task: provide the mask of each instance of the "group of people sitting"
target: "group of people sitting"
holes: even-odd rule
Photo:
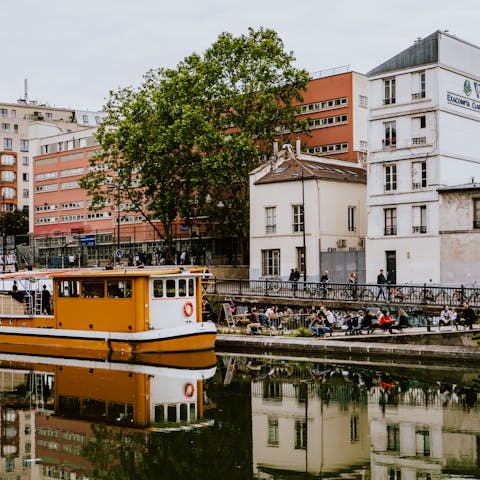
[[[269,308],[257,310],[255,306],[251,310],[249,317],[249,322],[247,325],[247,333],[251,334],[258,333],[263,329],[273,331],[277,330],[283,332],[287,329],[289,324],[293,318],[293,311],[290,307],[286,306],[283,310],[275,305],[271,305]]]
[[[378,310],[380,309],[370,309],[365,312],[361,309],[355,314],[347,316],[342,326],[347,335],[351,335],[364,332],[371,334],[377,329],[379,329],[389,333],[400,332],[404,329],[410,326],[409,316],[403,308],[400,308],[397,313],[397,318],[393,317],[388,309]]]
[[[454,327],[457,331],[460,325],[465,329],[472,329],[472,325],[476,320],[476,315],[474,310],[469,306],[468,302],[463,302],[463,309],[459,314],[454,307],[450,307],[447,305],[443,308],[440,314],[438,321],[438,325],[439,331],[442,326],[449,326]]]

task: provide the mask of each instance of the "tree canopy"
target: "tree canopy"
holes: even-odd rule
[[[152,70],[146,74],[140,88],[126,88],[111,92],[105,108],[107,117],[96,133],[103,152],[90,160],[93,167],[81,182],[93,199],[93,208],[99,208],[114,194],[131,209],[141,212],[147,222],[159,220],[164,228],[162,234],[169,244],[172,239],[172,225],[178,217],[191,225],[199,217],[210,226],[210,232],[218,236],[237,236],[245,246],[249,235],[249,173],[261,163],[271,150],[274,138],[281,140],[292,132],[300,130],[305,126],[296,119],[295,103],[299,101],[309,77],[306,71],[294,67],[294,54],[286,52],[282,41],[273,30],[261,28],[236,37],[225,32],[201,55],[194,53],[179,63],[176,68]]]

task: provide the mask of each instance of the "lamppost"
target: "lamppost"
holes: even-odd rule
[[[6,222],[6,212],[5,197],[6,196],[2,195],[2,253],[3,257],[2,268],[2,272],[5,273],[6,271],[6,236],[5,232]]]
[[[303,281],[306,282],[307,276],[306,247],[306,243],[305,220],[305,200],[304,177],[304,171],[303,164],[301,164],[301,173],[302,195],[302,229],[303,249],[302,247],[303,253]]]

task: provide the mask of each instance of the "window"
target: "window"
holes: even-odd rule
[[[58,295],[61,297],[78,297],[80,289],[79,285],[79,281],[74,281],[67,280],[63,281],[58,282]]]
[[[307,421],[304,419],[296,419],[295,422],[295,449],[303,449],[303,450],[307,448]]]
[[[269,417],[268,420],[268,445],[271,446],[278,446],[279,444],[279,422],[277,417]]]
[[[12,109],[11,112],[11,118],[14,119],[16,118],[16,110]]]
[[[12,182],[16,180],[16,175],[14,171],[4,170],[2,170],[0,176],[1,180],[4,182]]]
[[[305,269],[305,259],[304,250],[303,246],[301,247],[297,247],[296,250],[296,265],[299,272],[304,273]]]
[[[266,220],[266,233],[276,233],[276,207],[267,207],[265,208]]]
[[[59,172],[53,171],[50,172],[46,172],[37,174],[35,177],[36,181],[40,181],[52,179],[57,178]]]
[[[66,143],[67,148],[65,149],[70,150],[75,148],[75,141],[73,138],[72,140],[68,140]]]
[[[384,137],[383,144],[384,148],[389,147],[395,147],[396,145],[396,124],[395,120],[390,122],[385,122],[384,125]]]
[[[2,123],[1,126],[1,132],[6,133],[8,133],[10,130],[10,124],[8,123]]]
[[[20,142],[20,150],[23,151],[28,151],[29,149],[29,140],[21,139]]]
[[[419,126],[421,129],[426,128],[426,117],[427,116],[423,115],[419,117],[418,118],[419,122]]]
[[[132,284],[131,280],[114,280],[110,281],[107,281],[107,298],[131,298],[132,294]]]
[[[15,164],[15,156],[10,154],[5,154],[1,155],[0,165],[5,166],[14,166]]]
[[[412,189],[419,189],[427,187],[427,164],[424,160],[423,162],[412,162]]]
[[[4,138],[4,150],[7,151],[11,151],[13,143],[11,138]]]
[[[322,145],[320,146],[310,147],[305,150],[309,153],[320,155],[330,155],[333,153],[344,153],[348,152],[348,142],[342,142],[342,143]]]
[[[359,95],[359,103],[361,107],[368,107],[368,97],[363,95]]]
[[[102,298],[105,296],[104,289],[104,281],[92,281],[82,281],[82,297],[87,298]]]
[[[27,166],[29,165],[29,158],[28,156],[24,156],[23,158],[22,156],[22,165]]]
[[[332,99],[303,105],[298,108],[297,113],[298,115],[309,113],[344,107],[348,105],[348,97],[342,97],[340,98]]]
[[[430,456],[430,431],[426,429],[418,429],[417,427],[416,434],[416,455]]]
[[[353,232],[355,231],[356,227],[355,222],[356,218],[355,220],[356,207],[354,206],[348,206],[347,214],[348,230],[348,231]]]
[[[79,188],[79,185],[77,181],[73,181],[69,182],[62,182],[60,186],[61,189],[64,190]]]
[[[396,91],[395,78],[391,78],[389,79],[385,79],[384,82],[384,103],[385,105],[390,104],[394,104],[396,99],[395,100]]]
[[[387,450],[390,451],[400,451],[400,429],[398,425],[387,425]]]
[[[46,112],[45,115],[45,119],[48,120],[52,120],[53,116],[54,115],[50,112]]]
[[[164,281],[162,280],[154,280],[153,285],[153,294],[154,298],[162,298],[164,295],[164,287],[163,289]]]
[[[280,249],[272,249],[270,250],[262,250],[262,276],[273,276],[280,275]]]
[[[386,236],[389,235],[396,235],[397,233],[397,217],[396,208],[388,208],[384,210],[384,232]]]
[[[367,151],[368,147],[368,142],[364,140],[360,140],[359,145],[359,149],[362,151]]]
[[[58,142],[57,145],[57,150],[58,152],[62,152],[64,149],[64,143],[62,142]]]
[[[423,234],[427,233],[427,207],[424,205],[420,206],[413,206],[412,217],[413,222],[412,231],[414,233],[418,233]]]
[[[397,188],[397,171],[395,163],[394,165],[388,165],[384,166],[385,189],[385,191],[395,191]]]
[[[0,108],[0,117],[3,118],[7,118],[8,116],[8,110],[3,108]]]
[[[426,75],[424,71],[416,74],[413,74],[417,77],[415,81],[416,83],[417,84],[413,87],[417,89],[412,95],[412,100],[419,100],[425,98],[426,94]]]
[[[48,154],[50,151],[50,145],[42,145],[41,148],[41,154]]]
[[[29,189],[23,189],[23,198],[29,198]]]
[[[350,441],[351,443],[355,443],[359,441],[359,416],[357,415],[352,415],[350,419]]]
[[[473,201],[473,228],[475,229],[479,229],[480,227],[480,198],[474,198]]]
[[[83,114],[82,117],[82,122],[84,123],[88,123],[89,119],[88,120],[88,116],[87,114]]]
[[[27,173],[23,173],[22,176],[23,181],[24,181],[28,182],[29,180],[29,174]]]
[[[295,205],[292,207],[293,213],[293,232],[303,232],[304,230],[304,210],[303,205]]]

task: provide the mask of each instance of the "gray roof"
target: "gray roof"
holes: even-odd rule
[[[422,39],[416,41],[415,44],[371,70],[366,74],[369,76],[374,76],[380,74],[407,68],[429,64],[438,62],[438,38],[442,32],[438,30]]]
[[[475,181],[473,182],[459,185],[447,186],[438,187],[437,189],[439,193],[449,192],[453,191],[478,190],[480,189],[480,183],[476,183]]]

